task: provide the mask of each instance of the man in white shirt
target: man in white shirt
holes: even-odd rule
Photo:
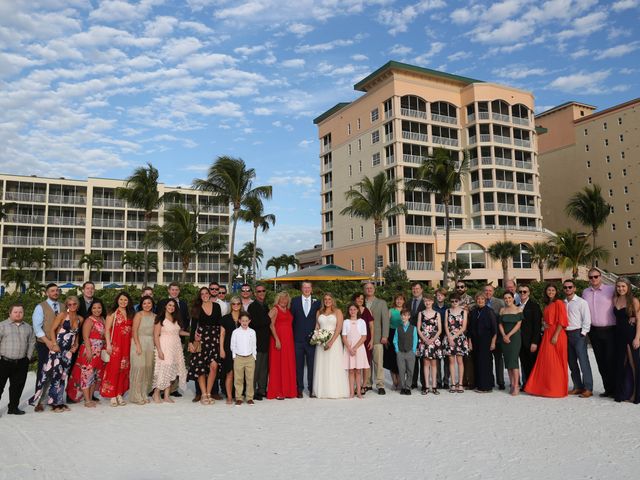
[[[575,283],[571,280],[565,280],[563,283],[563,290],[566,297],[564,301],[567,307],[568,321],[568,326],[566,330],[568,341],[568,361],[571,372],[573,384],[573,389],[568,393],[571,395],[578,395],[583,398],[590,398],[593,394],[593,378],[587,351],[586,337],[590,330],[591,326],[591,316],[589,306],[587,302],[576,294]]]
[[[224,301],[219,298],[218,299],[220,286],[217,282],[214,281],[209,283],[209,291],[211,296],[211,300],[219,304],[221,309],[221,315],[223,316],[229,313],[230,306]]]

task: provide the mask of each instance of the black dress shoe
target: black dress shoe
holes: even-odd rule
[[[385,395],[386,393],[385,389],[383,388],[378,388],[378,394],[381,395]]]
[[[196,403],[200,402],[201,398],[201,394],[196,394],[191,402]]]
[[[170,396],[178,398],[182,397],[182,394],[180,392],[176,391],[172,393],[170,393]]]
[[[260,401],[264,398],[262,394],[258,393],[257,392],[254,396],[254,400]]]
[[[416,384],[412,384],[411,387],[411,389],[417,389],[418,387],[418,385]]]
[[[8,409],[8,412],[6,412],[10,415],[24,415],[25,413],[25,411],[21,410],[18,408],[14,408],[12,409]]]
[[[92,395],[92,401],[98,402],[101,400],[98,398],[94,395]],[[151,396],[150,394],[149,396]]]
[[[505,390],[506,388],[504,384],[498,386],[499,390]]]
[[[298,391],[297,393],[297,397],[298,399],[302,399],[303,398],[303,394],[302,391]]]
[[[410,395],[408,396],[412,395],[412,393],[410,389],[406,389],[406,395]]]

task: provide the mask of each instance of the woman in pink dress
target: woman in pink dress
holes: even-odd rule
[[[353,398],[354,394],[354,382],[358,398],[362,398],[362,377],[363,369],[370,368],[364,344],[367,337],[367,331],[365,321],[359,317],[359,311],[358,306],[353,303],[348,306],[348,319],[343,322],[342,331],[342,338],[344,346],[344,363],[345,367],[349,372],[349,398]]]
[[[113,311],[107,318],[105,328],[106,350],[110,355],[110,359],[105,368],[100,393],[102,397],[110,398],[111,406],[115,407],[126,405],[123,396],[129,389],[130,361],[130,353],[133,318],[135,314],[131,297],[125,292],[120,292],[115,299]]]
[[[292,325],[293,319],[290,309],[290,298],[287,292],[282,292],[277,295],[274,307],[270,310],[269,315],[271,319],[271,334],[269,356],[269,376],[267,392],[267,399],[297,398],[297,392],[295,350]]]

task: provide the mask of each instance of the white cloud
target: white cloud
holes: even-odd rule
[[[430,59],[440,52],[444,48],[445,44],[441,42],[432,42],[429,51],[425,52],[425,53],[414,58],[414,62],[419,65],[425,65],[429,63]]]
[[[420,15],[428,11],[445,7],[446,3],[442,0],[421,0],[414,4],[408,5],[401,9],[394,9],[386,8],[381,10],[378,14],[377,20],[382,24],[389,27],[389,34],[394,35],[407,31],[410,24]]]
[[[354,44],[356,40],[350,39],[338,39],[332,41],[316,44],[309,45],[309,44],[299,46],[294,49],[296,53],[311,53],[326,52],[334,49],[340,47],[350,46]]]
[[[570,55],[572,59],[577,59],[582,58],[587,56],[591,53],[589,49],[583,48],[576,51]]]
[[[267,47],[264,45],[258,45],[254,46],[245,46],[239,47],[234,49],[234,52],[238,54],[243,56],[247,56],[260,52],[264,51]]]
[[[399,44],[395,44],[390,49],[388,54],[395,55],[400,57],[404,57],[412,52],[412,48],[411,47]]]
[[[495,43],[502,44],[513,43],[534,33],[534,27],[530,22],[523,20],[508,20],[496,27],[489,25],[483,24],[472,31],[471,33],[473,40],[483,43]]]
[[[162,3],[162,0],[142,0],[135,5],[123,0],[102,0],[99,7],[91,12],[89,16],[92,20],[96,20],[106,22],[127,22],[140,19],[145,18],[156,4]]]
[[[513,66],[504,67],[493,70],[493,73],[499,77],[513,80],[517,80],[527,78],[533,76],[542,76],[548,74],[547,70],[543,68],[532,68],[525,65],[511,65]]]
[[[297,145],[302,148],[307,148],[311,146],[315,143],[317,143],[313,140],[310,140],[306,139],[301,141]]]
[[[287,29],[289,32],[299,37],[301,37],[309,33],[314,30],[313,26],[302,23],[294,23],[289,25]]]
[[[175,27],[179,23],[176,18],[168,16],[160,16],[151,21],[147,22],[145,26],[145,35],[152,37],[164,37],[172,33]]]
[[[448,56],[447,59],[450,63],[451,62],[467,59],[471,57],[472,57],[472,53],[469,51],[458,51]]]
[[[629,54],[640,48],[640,42],[630,42],[632,43],[618,45],[604,50],[598,53],[595,58],[599,60],[603,59],[616,58]]]
[[[187,57],[179,66],[180,68],[184,68],[192,70],[201,70],[228,65],[233,65],[237,62],[234,58],[226,54],[216,53],[211,53],[207,54],[193,54]]]
[[[630,9],[636,8],[640,5],[640,1],[638,0],[620,0],[615,2],[614,2],[612,6],[611,5],[612,10],[618,12]]]
[[[274,175],[267,180],[267,183],[271,185],[290,185],[303,186],[308,187],[317,185],[319,183],[319,179],[317,178],[305,175]]]
[[[599,71],[591,72],[582,71],[569,75],[558,77],[549,84],[549,88],[568,93],[591,93],[596,94],[605,91],[603,83],[610,75],[611,70],[603,70]]]
[[[179,60],[197,51],[202,48],[202,43],[197,38],[191,37],[187,37],[185,38],[178,38],[170,39],[164,46],[162,50],[163,57],[171,61]]]
[[[301,68],[305,66],[305,60],[303,59],[290,59],[281,62],[281,66],[288,68]]]
[[[253,113],[254,115],[261,116],[268,116],[273,114],[273,110],[265,107],[257,107],[259,108],[254,108]]]
[[[366,55],[362,54],[355,54],[351,56],[351,59],[355,61],[364,61],[368,60],[368,57]]]
[[[573,20],[571,24],[572,28],[559,32],[557,36],[561,40],[566,40],[577,37],[583,38],[605,27],[608,14],[604,11],[597,11]]]

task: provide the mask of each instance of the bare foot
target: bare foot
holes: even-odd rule
[[[153,397],[152,398],[154,403],[162,403],[161,399],[159,395],[153,395]]]
[[[92,401],[85,401],[84,404],[85,407],[90,408],[95,408],[96,406],[96,402]]]
[[[163,402],[168,403],[175,403],[173,399],[170,397],[165,397],[163,400]]]

